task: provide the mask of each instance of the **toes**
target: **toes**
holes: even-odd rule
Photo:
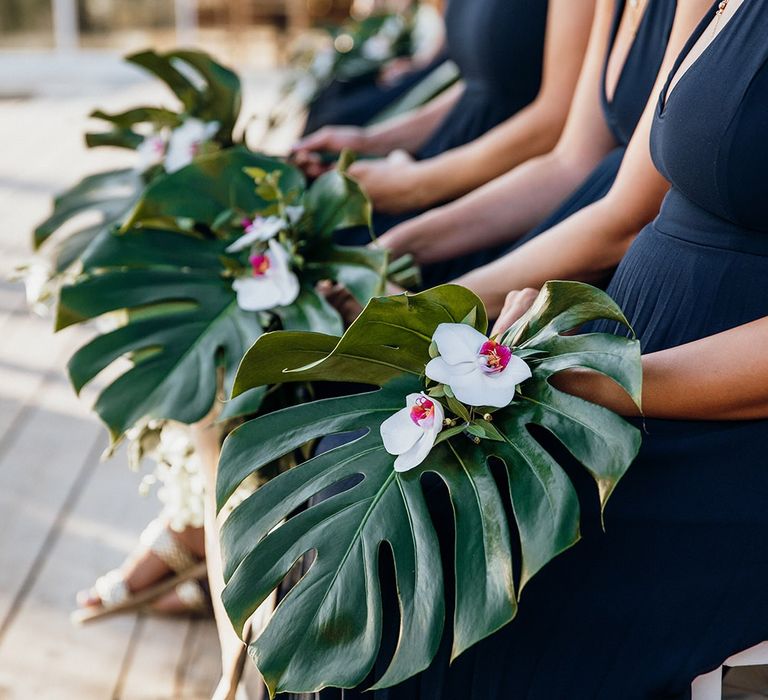
[[[95,593],[93,590],[83,590],[77,593],[76,600],[77,604],[80,608],[97,607],[101,605],[101,600]]]

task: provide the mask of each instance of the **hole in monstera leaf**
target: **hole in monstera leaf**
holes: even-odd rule
[[[177,57],[173,57],[170,61],[171,65],[188,80],[193,85],[195,89],[201,92],[205,91],[208,87],[208,83],[204,76],[196,68],[186,61]]]
[[[153,345],[128,354],[127,357],[135,364],[139,364],[147,361],[163,352],[165,346],[157,345]]]

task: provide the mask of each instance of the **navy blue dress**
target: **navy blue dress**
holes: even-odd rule
[[[768,639],[768,546],[768,421],[694,421],[646,420],[642,451],[607,506],[605,534],[600,529],[595,487],[584,472],[567,465],[583,500],[583,540],[540,572],[526,587],[517,619],[449,665],[445,647],[430,670],[396,688],[376,693],[345,692],[334,697],[408,700],[688,700],[692,679],[719,666],[730,655]],[[608,291],[624,309],[648,353],[674,347],[768,316],[768,0],[746,0],[673,90],[662,93],[652,135],[653,160],[673,185],[656,220],[642,231],[619,267]],[[673,76],[714,15],[716,3],[679,58]],[[599,324],[599,330],[617,330],[609,324]]]
[[[335,80],[319,94],[311,104],[304,130],[305,135],[310,134],[327,125],[345,125],[364,126],[406,94],[428,76],[446,60],[446,54],[442,51],[439,56],[422,68],[411,70],[395,83],[390,85],[383,85],[378,82],[378,76],[366,76],[357,80],[349,81]]]
[[[445,18],[447,55],[459,66],[465,88],[461,97],[414,156],[419,160],[430,158],[473,141],[515,114],[534,100],[538,94],[542,80],[548,0],[448,0]],[[397,215],[374,214],[374,231],[380,236],[394,226],[422,212],[415,211]],[[367,230],[353,229],[338,235],[339,242],[350,245],[365,245],[371,241]]]
[[[613,96],[609,101],[606,91],[606,73],[627,0],[616,0],[610,39],[603,66],[600,95],[602,112],[617,145],[572,193],[541,223],[515,242],[514,246],[505,245],[464,255],[457,259],[424,266],[422,270],[423,286],[427,288],[455,280],[459,276],[488,263],[537,236],[605,196],[613,185],[627,147],[649,100],[665,54],[676,12],[677,0],[651,0],[646,9],[632,46],[622,67]]]

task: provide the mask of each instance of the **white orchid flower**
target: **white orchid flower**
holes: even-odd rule
[[[155,133],[146,136],[136,150],[138,157],[138,161],[136,168],[139,172],[143,172],[156,165],[162,163],[165,155],[167,146],[166,141],[161,134]]]
[[[194,118],[189,118],[182,125],[175,129],[171,133],[165,158],[165,168],[168,173],[173,173],[189,164],[199,152],[202,145],[212,139],[220,128],[219,122],[207,122]]]
[[[394,465],[395,472],[404,472],[419,466],[428,456],[443,426],[444,410],[440,403],[420,393],[407,395],[405,407],[383,422],[380,428],[380,432],[386,452],[397,456]]]
[[[291,270],[288,252],[275,240],[271,239],[268,244],[270,249],[264,254],[256,254],[251,256],[252,275],[238,278],[233,282],[233,288],[237,295],[237,304],[245,311],[261,311],[291,304],[296,300],[300,291],[299,280]]]
[[[227,247],[226,252],[235,253],[243,250],[258,242],[266,242],[273,238],[279,233],[288,228],[288,223],[282,218],[275,216],[271,216],[266,218],[258,216],[251,220],[243,220],[245,231],[243,236]]]
[[[426,368],[426,376],[449,387],[458,400],[470,406],[506,407],[514,398],[518,385],[533,375],[525,361],[513,354],[510,348],[488,338],[467,324],[444,323],[439,325],[432,337],[440,355],[429,362]]]

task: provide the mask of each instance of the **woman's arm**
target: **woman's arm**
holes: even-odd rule
[[[458,83],[422,107],[377,125],[365,128],[359,127],[327,126],[304,138],[295,145],[293,151],[297,162],[310,161],[313,153],[325,151],[336,152],[348,148],[362,154],[384,156],[395,150],[400,149],[410,152],[416,152],[458,101],[464,89],[463,83]]]
[[[498,313],[510,288],[539,287],[549,279],[566,279],[590,282],[601,280],[614,269],[639,231],[657,214],[668,185],[652,163],[649,144],[658,93],[679,52],[696,25],[710,6],[709,0],[680,0],[669,44],[656,86],[624,158],[615,183],[606,197],[576,214],[502,258],[464,276],[457,282],[470,288],[482,298],[492,316]]]
[[[391,230],[378,240],[379,245],[391,249],[395,258],[410,252],[419,263],[429,263],[447,259],[515,239],[538,223],[560,203],[616,144],[602,113],[599,94],[603,63],[608,44],[613,8],[612,0],[599,0],[596,11],[586,56],[565,128],[556,148],[549,154],[532,159],[463,198],[427,213]]]
[[[758,320],[712,336],[668,349],[642,356],[643,378],[642,407],[644,416],[650,418],[689,420],[735,420],[768,419],[768,353],[754,350],[768,347],[768,316]],[[606,376],[590,370],[569,370],[553,376],[552,383],[559,389],[599,404],[625,416],[637,416],[641,413],[624,390]],[[500,335],[528,310],[538,296],[538,290],[526,289],[509,293],[503,311],[492,331],[493,336]]]
[[[643,356],[643,414],[648,418],[691,420],[735,420],[768,419],[768,354],[754,349],[768,347],[768,316],[757,321],[684,345]],[[603,375],[587,370],[564,372],[553,381],[558,388],[607,407],[623,415],[633,416],[638,414],[637,408],[619,386]]]
[[[541,89],[535,100],[512,117],[475,141],[430,159],[411,162],[405,165],[382,161],[361,161],[355,164],[350,172],[364,186],[377,210],[392,213],[420,209],[464,195],[533,157],[549,151],[555,146],[564,126],[586,50],[594,11],[594,0],[584,0],[575,4],[572,0],[555,0],[551,3],[547,22],[543,71]]]

